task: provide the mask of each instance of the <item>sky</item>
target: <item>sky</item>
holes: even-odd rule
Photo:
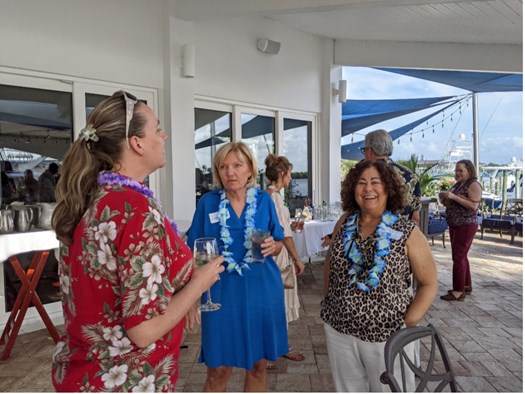
[[[490,163],[505,164],[511,162],[514,156],[517,160],[523,160],[523,92],[502,92],[500,93],[478,93],[478,104],[479,156],[480,163]],[[347,99],[395,99],[466,95],[469,91],[442,84],[365,67],[343,67],[343,79],[347,80]],[[400,142],[394,141],[393,159],[409,159],[412,154],[417,154],[419,159],[431,160],[448,159],[448,153],[453,146],[471,146],[473,126],[472,117],[472,104],[469,100],[468,107],[462,106],[461,115],[456,107],[455,112],[445,111],[446,121],[441,125],[442,113],[429,120],[429,125],[437,124],[433,132],[427,128],[423,136],[419,129],[429,127],[424,124],[416,128],[411,141],[408,133],[400,138]],[[367,132],[380,128],[390,131],[438,110],[434,108],[431,110],[421,111],[373,125],[354,134],[354,143],[363,139]],[[350,136],[345,136],[342,142],[344,144],[351,143]]]

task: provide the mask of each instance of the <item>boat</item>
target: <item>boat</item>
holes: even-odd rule
[[[503,165],[493,166],[485,165],[481,164],[478,179],[482,187],[482,198],[488,210],[500,209],[505,200],[509,198],[523,198],[523,162],[516,157],[512,157],[509,163]],[[472,142],[466,138],[465,134],[461,133],[458,139],[450,142],[445,149],[443,157],[438,163],[430,172],[434,179],[445,178],[454,178],[455,164],[460,160],[472,160]],[[515,183],[518,176],[519,184]]]

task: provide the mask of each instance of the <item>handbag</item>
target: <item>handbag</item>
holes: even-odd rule
[[[295,281],[294,279],[295,275],[295,271],[293,262],[290,261],[290,262],[286,267],[281,270],[280,271],[283,283],[284,289],[293,289],[295,286]]]

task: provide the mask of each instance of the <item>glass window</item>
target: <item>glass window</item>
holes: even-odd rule
[[[264,161],[268,154],[275,153],[275,119],[274,117],[243,113],[241,114],[242,134],[242,141],[248,145],[254,154],[259,171],[259,177],[258,182],[262,190],[265,188],[266,179],[264,175],[265,166]]]
[[[5,206],[14,202],[29,203],[24,210],[31,210],[32,224],[41,226],[36,203],[43,202],[55,202],[54,190],[59,174],[59,165],[73,140],[72,125],[72,93],[66,92],[0,84],[0,133],[1,205]],[[43,304],[60,301],[59,291],[53,284],[58,282],[58,262],[52,252],[46,263],[43,274],[36,290]],[[5,293],[5,305],[0,306],[0,310],[11,311],[20,288],[20,283],[11,265],[4,262],[0,285],[0,300]],[[24,269],[29,268],[34,252],[17,255]],[[20,228],[20,223],[15,220],[13,231],[27,231],[28,227]],[[14,210],[14,217],[21,212]]]
[[[198,108],[195,108],[195,166],[196,188],[196,200],[198,201],[202,195],[212,189],[213,182],[212,177],[212,160],[216,151],[219,147],[232,140],[232,131],[231,127],[232,121],[232,116],[229,112]]]
[[[312,123],[308,121],[284,118],[283,149],[283,153],[294,166],[292,173],[292,181],[285,193],[285,200],[288,204],[292,217],[295,213],[295,208],[302,208],[306,199],[312,196],[312,170],[311,147],[311,134]]]
[[[97,94],[89,93],[85,93],[85,106],[86,120],[96,106],[102,101],[110,97],[110,95]],[[143,179],[144,185],[150,186],[150,176]],[[138,96],[140,100],[147,104],[147,100],[142,99]]]
[[[28,202],[54,202],[54,186],[59,173],[58,168],[72,141],[72,93],[8,85],[0,85],[0,152],[1,174],[1,201],[3,206],[15,201]]]
[[[90,93],[86,93],[85,96],[86,115],[86,119],[93,110],[99,103],[105,99],[111,97],[107,95],[94,94]]]

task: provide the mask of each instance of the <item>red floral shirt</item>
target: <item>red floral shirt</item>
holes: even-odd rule
[[[138,348],[127,336],[127,330],[147,320],[164,313],[172,295],[188,281],[192,272],[191,251],[175,232],[158,204],[135,190],[120,186],[106,186],[101,189],[92,207],[88,210],[75,230],[72,243],[68,246],[62,245],[59,270],[65,325],[65,336],[58,342],[53,358],[53,384],[58,391],[132,391],[136,392],[174,391],[178,373],[178,357],[184,324],[183,320],[163,337],[147,348]]]

